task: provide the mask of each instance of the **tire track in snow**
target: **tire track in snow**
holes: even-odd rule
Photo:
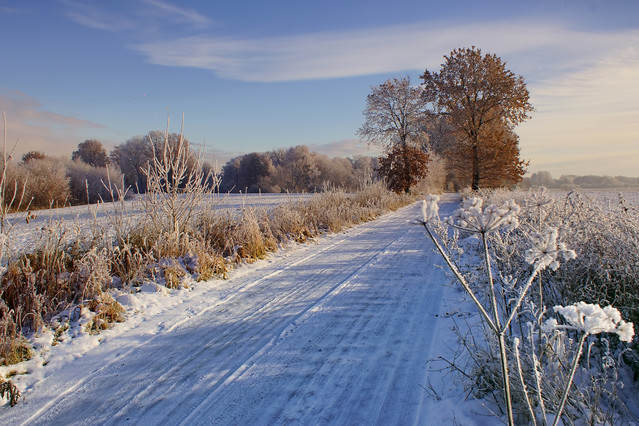
[[[430,265],[415,271],[415,262],[429,260],[425,238],[419,229],[411,229],[410,234],[405,233],[389,247],[376,255],[376,260],[354,277],[349,290],[323,302],[323,310],[307,317],[292,334],[262,359],[261,365],[256,365],[228,387],[225,394],[215,401],[209,401],[210,412],[200,412],[199,423],[274,424],[304,423],[365,424],[406,424],[416,421],[423,396],[419,386],[425,374],[425,361],[429,356],[431,341],[420,325],[437,326],[428,312],[437,312],[442,288],[429,288],[424,276],[443,273]],[[346,308],[341,315],[331,314],[328,322],[320,318],[323,312],[332,312],[338,307]],[[409,314],[398,314],[403,308]],[[279,370],[272,366],[283,363]],[[227,408],[241,406],[238,411]],[[215,407],[226,407],[221,412]],[[267,398],[269,405],[262,404]]]
[[[218,330],[203,337],[210,342],[192,351],[180,361],[167,368],[160,366],[150,372],[154,373],[143,378],[137,375],[136,380],[123,383],[113,378],[118,376],[119,364],[139,352],[143,352],[150,346],[167,333],[176,333],[206,314],[219,308],[229,308],[234,302],[242,303],[241,296],[248,294],[253,295],[253,290],[260,291],[260,285],[310,261],[350,239],[357,238],[366,232],[372,232],[365,224],[346,234],[343,234],[340,238],[289,265],[283,267],[255,280],[242,281],[243,277],[240,277],[240,286],[234,288],[235,293],[199,312],[196,317],[183,320],[173,326],[162,334],[150,338],[127,351],[106,366],[97,370],[91,375],[83,379],[36,412],[27,422],[31,423],[37,420],[53,420],[57,414],[64,416],[64,406],[71,405],[69,400],[77,400],[79,392],[91,396],[93,391],[104,393],[103,382],[115,381],[109,388],[118,395],[134,392],[138,396],[131,399],[117,397],[109,399],[103,406],[112,410],[114,405],[119,407],[118,415],[112,417],[113,411],[108,417],[112,420],[123,419],[132,403],[143,403],[143,397],[157,389],[156,384],[170,376],[176,375],[185,369],[196,372],[206,367],[206,362],[195,362],[195,368],[186,368],[199,358],[208,359],[200,355],[205,352],[212,349],[219,340],[225,340],[234,334],[230,331],[222,332]],[[298,299],[324,273],[329,272],[325,270],[301,283],[282,296],[270,294],[271,299],[253,315],[244,313],[244,318],[253,322],[265,316],[272,307]],[[274,328],[266,327],[260,331],[267,331],[272,337],[265,344],[261,344],[254,353],[260,353],[281,335],[291,321],[280,323]],[[309,311],[338,287],[339,283],[320,295],[319,299],[311,299],[310,305],[300,306],[302,310],[298,312],[297,319]],[[388,216],[376,221],[374,226],[384,226],[391,220]],[[246,326],[231,331],[242,334],[249,332]],[[168,395],[181,386],[172,385],[167,388]],[[251,355],[236,368],[240,368],[255,355]],[[93,380],[98,376],[106,376],[105,380]],[[222,350],[221,355],[235,355],[233,351],[229,354]],[[226,373],[226,380],[233,373]],[[171,365],[172,360],[167,360],[167,364]],[[143,372],[145,366],[139,365]],[[200,342],[185,342],[193,344]],[[173,404],[179,408],[179,404]]]
[[[125,359],[141,348],[152,344],[156,339],[161,338],[164,334],[172,332],[198,317],[203,315],[225,303],[232,303],[232,299],[238,295],[262,283],[315,258],[341,244],[348,238],[355,237],[366,231],[365,224],[354,228],[347,233],[338,234],[337,238],[317,250],[313,250],[310,246],[304,253],[311,250],[311,254],[305,255],[289,264],[281,265],[268,265],[265,269],[276,268],[262,277],[258,277],[255,281],[238,279],[239,285],[234,286],[226,291],[226,295],[219,297],[217,302],[200,311],[193,317],[187,317],[175,323],[166,329],[162,330],[162,334],[155,334],[118,355],[110,362],[88,374],[51,400],[32,415],[25,423],[31,423],[44,413],[50,412],[51,408],[59,404],[62,399],[75,392],[96,376],[113,369]],[[388,214],[378,219],[380,221],[388,221]],[[226,281],[224,284],[233,282],[233,279]],[[283,258],[288,259],[289,255]]]
[[[380,255],[391,246],[396,244],[401,238],[401,236],[388,243],[382,250],[376,254],[364,264],[357,268],[354,272],[344,279],[336,284],[323,295],[314,303],[303,310],[283,329],[270,340],[234,371],[230,372],[227,376],[224,381],[220,382],[204,400],[183,420],[181,424],[191,424],[201,417],[205,415],[205,411],[224,389],[223,386],[236,380],[248,369],[253,365],[255,360],[269,350],[280,340],[293,333],[300,323],[304,321],[313,314],[313,309],[319,306],[332,294],[338,290],[350,285],[353,279],[363,270],[368,267],[377,260]]]

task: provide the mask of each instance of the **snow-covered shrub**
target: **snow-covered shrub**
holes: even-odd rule
[[[80,204],[117,201],[117,198],[113,199],[113,187],[117,187],[122,191],[123,181],[123,176],[120,171],[106,167],[96,167],[80,161],[66,161],[66,173],[69,183],[69,190],[73,204]]]
[[[524,420],[545,423],[554,416],[554,422],[584,417],[595,419],[618,419],[621,411],[607,412],[589,401],[602,401],[602,394],[613,395],[617,380],[601,381],[582,390],[584,379],[579,379],[579,388],[572,388],[584,345],[590,335],[602,333],[616,334],[624,341],[630,341],[634,333],[632,325],[621,320],[621,312],[610,306],[603,307],[570,299],[563,292],[565,273],[581,255],[580,238],[572,237],[568,219],[577,215],[567,217],[556,212],[554,199],[542,190],[519,198],[519,204],[500,191],[483,195],[491,197],[490,202],[474,195],[466,197],[457,211],[443,222],[439,221],[437,197],[429,196],[423,205],[423,225],[453,273],[476,305],[488,332],[483,345],[473,338],[464,340],[473,359],[480,353],[489,354],[473,370],[476,383],[495,383],[494,379],[500,370],[502,396],[497,402],[503,404],[510,424]],[[483,275],[470,275],[466,272],[476,268],[472,265],[453,261],[453,254],[457,248],[457,237],[451,238],[451,230],[446,225],[452,227],[454,235],[474,234],[480,236],[476,252],[483,260]],[[549,318],[545,306],[550,301],[558,306],[556,310],[569,325],[560,325],[561,318]],[[590,369],[590,378],[602,376]],[[589,349],[589,355],[593,355],[594,340]],[[471,246],[466,244],[467,260]]]
[[[271,210],[268,215],[269,219],[270,228],[273,235],[278,241],[283,241],[293,240],[301,243],[306,241],[314,235],[308,228],[304,217],[304,213],[300,209],[296,207],[295,203],[290,202],[286,204],[280,205]]]
[[[143,198],[146,220],[159,230],[164,237],[171,237],[172,242],[183,248],[185,243],[184,235],[192,225],[192,221],[206,199],[214,193],[219,184],[219,180],[209,171],[206,176],[202,164],[202,155],[196,156],[181,132],[176,143],[171,143],[168,123],[164,143],[157,149],[153,143],[153,159],[144,171],[147,179],[147,191]],[[215,181],[211,186],[206,183],[211,179]]]
[[[13,200],[12,209],[19,210],[30,208],[35,209],[63,206],[68,201],[69,195],[68,179],[65,173],[65,166],[63,161],[50,158],[32,159],[27,163],[20,163],[8,162],[5,173],[6,187],[4,191],[4,202],[8,204]]]

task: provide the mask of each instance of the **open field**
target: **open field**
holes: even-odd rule
[[[77,234],[96,226],[103,227],[108,224],[108,216],[122,214],[131,223],[142,220],[144,216],[144,206],[140,195],[123,203],[101,203],[90,205],[72,206],[55,209],[41,210],[32,213],[36,216],[30,218],[28,223],[25,219],[25,213],[13,213],[7,216],[7,225],[10,230],[10,241],[12,250],[21,251],[28,247],[43,228],[61,225],[61,228],[71,229]],[[220,195],[210,195],[202,207],[219,211],[237,211],[249,207],[268,209],[287,203],[291,203],[310,199],[315,194],[226,194]]]

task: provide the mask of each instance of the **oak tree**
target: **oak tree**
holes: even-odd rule
[[[428,155],[419,148],[398,144],[393,146],[386,156],[379,158],[379,165],[377,169],[378,174],[385,177],[388,188],[396,193],[409,192],[411,187],[415,185],[422,179],[426,177],[428,171],[427,166],[429,159]]]
[[[450,55],[444,57],[445,61],[438,72],[425,71],[421,77],[423,81],[423,98],[433,115],[444,118],[454,133],[457,155],[454,159],[455,167],[470,170],[472,189],[478,189],[482,181],[486,184],[491,174],[499,176],[493,180],[500,181],[518,182],[525,171],[525,163],[519,159],[518,144],[513,132],[514,127],[529,118],[528,114],[534,110],[529,101],[529,93],[523,78],[506,69],[506,64],[497,56],[493,54],[482,55],[481,49],[474,47],[454,49]],[[493,162],[493,168],[486,161],[487,155]],[[503,158],[496,161],[498,157],[503,154]]]

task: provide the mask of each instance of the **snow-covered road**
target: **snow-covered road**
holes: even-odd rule
[[[78,357],[66,355],[64,344],[51,348],[48,362],[16,407],[0,406],[0,424],[243,424],[428,424],[429,414],[426,392],[427,361],[431,356],[431,349],[440,344],[432,338],[441,325],[438,318],[445,279],[439,260],[420,226],[410,223],[420,216],[420,206],[415,204],[340,234],[326,236],[313,243],[301,245],[233,272],[229,280],[198,283],[191,291],[173,291],[166,295],[142,293],[130,302],[129,309],[138,313],[95,339],[95,344]],[[452,209],[453,204],[443,204],[442,209]]]

